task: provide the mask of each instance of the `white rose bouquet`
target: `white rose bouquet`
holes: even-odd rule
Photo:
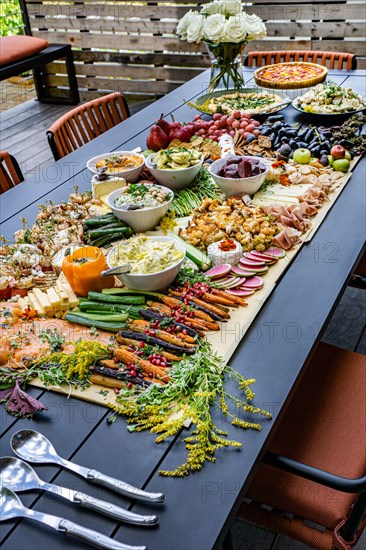
[[[266,28],[261,18],[255,15],[249,15],[243,11],[243,6],[239,0],[215,0],[204,5],[199,12],[191,10],[185,14],[178,24],[176,30],[181,39],[193,43],[199,43],[203,41],[208,49],[212,63],[211,81],[209,91],[220,88],[228,89],[232,86],[239,89],[244,86],[241,61],[243,50],[248,41],[263,39],[266,35]]]

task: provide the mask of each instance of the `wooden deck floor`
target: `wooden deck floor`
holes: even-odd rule
[[[16,158],[20,166],[25,178],[38,174],[47,169],[48,165],[53,162],[53,157],[46,138],[46,130],[60,117],[73,108],[69,105],[52,105],[38,102],[34,98],[15,107],[0,113],[0,150],[6,150]],[[145,105],[145,103],[138,103],[129,107],[132,115]]]
[[[71,106],[60,106],[41,104],[31,100],[0,114],[0,149],[5,149],[15,156],[20,164],[25,177],[32,175],[46,168],[53,160],[46,138],[46,129],[63,114],[69,110]],[[344,348],[366,354],[366,291],[348,287],[345,292],[333,316],[323,337],[323,341]],[[307,546],[283,536],[279,536],[269,531],[252,526],[241,521],[236,521],[233,526],[233,536],[234,550],[308,550]],[[357,546],[357,550],[366,550],[366,531]],[[140,106],[136,106],[130,110],[135,112]]]

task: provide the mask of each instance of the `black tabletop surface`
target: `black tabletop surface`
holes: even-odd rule
[[[230,364],[244,375],[257,378],[255,402],[272,411],[273,421],[262,420],[262,432],[247,432],[234,428],[215,411],[215,422],[229,432],[228,436],[243,442],[242,450],[229,449],[218,451],[216,463],[207,463],[200,472],[184,478],[163,478],[158,475],[159,468],[170,469],[184,462],[186,454],[182,434],[158,446],[150,433],[128,433],[124,419],[120,418],[112,425],[105,422],[109,412],[103,407],[33,388],[32,395],[41,397],[49,410],[30,420],[16,420],[1,409],[1,456],[12,455],[9,442],[13,433],[24,427],[41,431],[50,439],[63,457],[149,490],[163,491],[167,495],[166,504],[153,507],[160,519],[159,527],[150,529],[127,526],[39,491],[24,493],[20,497],[27,506],[63,517],[100,531],[126,543],[137,545],[146,544],[150,550],[205,550],[219,545],[226,533],[249,483],[304,372],[304,364],[311,354],[365,245],[365,180],[366,162],[362,159],[352,177],[310,243],[306,243],[273,292],[233,356]],[[206,72],[47,169],[39,181],[31,178],[0,197],[1,233],[9,239],[20,226],[19,216],[24,216],[32,223],[36,216],[38,204],[50,199],[56,202],[66,199],[75,184],[82,190],[90,188],[90,175],[85,168],[86,161],[93,156],[107,151],[144,146],[148,128],[162,114],[174,113],[176,120],[189,121],[196,113],[182,102],[201,94],[209,80]],[[15,550],[32,549],[45,550],[89,547],[29,520],[12,520],[0,525],[2,548]],[[89,483],[74,474],[55,466],[35,466],[38,475],[44,480],[85,492],[141,513],[152,513],[152,505],[135,504],[123,497]],[[331,80],[348,85],[365,96],[365,73],[361,71],[330,71]],[[288,121],[304,120],[304,115],[289,107],[283,113]],[[228,379],[227,389],[236,392],[233,383]],[[251,82],[251,70],[246,70],[247,82]]]

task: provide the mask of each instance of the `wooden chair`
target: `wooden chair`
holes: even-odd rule
[[[244,60],[244,65],[250,67],[258,67],[277,63],[301,61],[302,62],[311,62],[326,66],[331,69],[335,68],[340,69],[353,70],[357,68],[357,60],[355,54],[335,52],[314,51],[294,50],[287,51],[255,51],[248,54]]]
[[[366,356],[321,343],[318,347],[288,408],[271,445],[240,507],[238,517],[301,541],[310,546],[320,550],[349,549],[356,543],[365,525],[366,501],[366,461],[365,444],[366,422]]]
[[[364,252],[351,278],[348,286],[349,286],[366,290],[366,252]]]
[[[7,151],[0,151],[0,194],[5,192],[14,187],[21,182],[24,181],[24,178],[18,163],[14,157],[10,155]]]
[[[47,131],[47,138],[55,160],[62,158],[121,122],[130,116],[129,109],[126,100],[119,92],[115,92],[89,102],[77,107],[61,117]]]

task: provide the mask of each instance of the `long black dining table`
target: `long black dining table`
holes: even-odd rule
[[[306,365],[365,247],[365,159],[358,163],[351,178],[311,241],[305,244],[288,268],[237,348],[229,364],[244,375],[257,380],[255,403],[271,411],[273,420],[261,420],[262,431],[244,431],[234,427],[213,407],[213,416],[217,425],[228,432],[228,437],[244,443],[241,449],[218,450],[215,463],[206,463],[201,471],[182,478],[161,477],[158,469],[172,469],[185,462],[186,452],[183,440],[189,430],[158,445],[153,434],[129,432],[124,418],[120,417],[113,423],[106,422],[110,412],[107,408],[53,392],[32,387],[31,394],[37,397],[48,407],[48,411],[36,414],[32,420],[18,420],[1,409],[1,456],[13,455],[9,440],[16,431],[24,428],[38,430],[48,437],[62,457],[150,491],[166,493],[166,503],[156,506],[134,502],[108,490],[94,485],[66,470],[52,465],[34,466],[42,480],[85,492],[137,512],[146,514],[155,513],[159,515],[159,525],[154,528],[134,527],[78,507],[42,491],[30,491],[20,495],[23,502],[33,509],[67,518],[131,545],[145,545],[151,550],[206,550],[226,544],[231,523],[254,474],[306,369]],[[75,184],[82,191],[90,188],[91,175],[85,167],[87,160],[96,155],[115,150],[130,150],[139,146],[144,149],[148,129],[163,113],[167,118],[171,113],[177,121],[190,121],[197,112],[184,103],[199,96],[207,87],[209,76],[207,71],[200,75],[63,159],[44,168],[40,176],[28,179],[0,197],[1,234],[11,240],[14,232],[21,227],[20,217],[25,217],[30,223],[34,222],[39,204],[51,200],[57,203],[67,199]],[[1,523],[1,543],[4,550],[62,550],[74,548],[88,548],[87,544],[59,534],[35,522],[22,519]],[[365,71],[331,70],[327,78],[365,95]],[[283,111],[286,121],[308,121],[314,124],[334,124],[339,119],[315,119],[298,112],[291,105]],[[238,393],[234,383],[227,379],[227,392]],[[252,71],[245,68],[246,83],[251,84]]]

